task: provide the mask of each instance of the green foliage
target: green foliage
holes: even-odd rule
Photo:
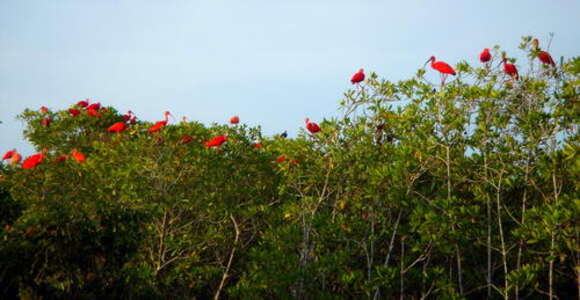
[[[577,279],[580,273],[579,223],[580,205],[577,185],[580,168],[578,129],[580,82],[580,57],[561,62],[555,67],[540,65],[531,37],[524,37],[520,48],[528,54],[530,68],[517,81],[503,74],[500,46],[493,47],[493,60],[486,64],[457,63],[458,76],[437,87],[425,79],[432,70],[420,69],[412,79],[390,83],[372,72],[364,83],[347,92],[341,102],[344,116],[320,122],[322,131],[313,135],[304,130],[297,138],[263,137],[259,127],[213,125],[208,127],[195,122],[171,123],[155,134],[146,133],[152,123],[138,122],[119,134],[107,133],[107,127],[124,119],[113,107],[105,107],[94,117],[84,111],[73,117],[68,111],[42,112],[27,110],[19,116],[27,122],[25,137],[48,157],[33,170],[3,164],[0,173],[0,293],[3,297],[92,298],[218,298],[269,299],[276,298],[325,299],[348,298],[388,299],[404,296],[408,298],[535,298],[552,295],[562,298],[577,298]],[[55,160],[62,155],[70,155],[73,147],[87,156],[86,162]],[[220,147],[206,148],[204,142],[218,135],[227,135],[228,141]],[[48,127],[40,121],[48,116],[52,121]],[[193,138],[189,143],[180,142],[185,135]],[[264,148],[252,146],[258,140]]]

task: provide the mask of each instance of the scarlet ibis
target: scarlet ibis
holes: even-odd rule
[[[285,156],[281,156],[277,158],[277,162],[280,163],[282,163],[286,161],[286,157]]]
[[[73,108],[71,108],[68,110],[69,112],[72,116],[76,116],[80,114],[80,110]]]
[[[354,84],[352,85],[357,84],[361,82],[364,81],[365,78],[364,69],[360,68],[351,78],[351,83]]]
[[[484,48],[480,55],[480,61],[483,63],[489,62],[491,59],[491,53],[490,53],[488,48]]]
[[[51,119],[47,117],[48,118],[43,118],[41,121],[41,125],[44,127],[49,127],[51,122]]]
[[[125,121],[130,121],[133,114],[134,113],[130,110],[126,113],[128,114],[122,115],[122,116]]]
[[[17,152],[15,152],[11,159],[11,164],[14,165],[19,164],[22,158],[22,156]]]
[[[88,109],[86,111],[88,115],[89,113],[89,115],[94,117],[98,117],[100,116],[99,112],[95,109]]]
[[[263,145],[261,143],[257,142],[253,144],[253,147],[257,149],[259,149],[263,148]]]
[[[68,156],[66,155],[62,155],[58,156],[55,160],[55,162],[63,162],[67,160],[68,158]]]
[[[32,155],[23,161],[22,168],[25,169],[31,169],[36,167],[41,163],[44,161],[45,155],[44,153],[39,153]]]
[[[111,133],[119,133],[125,130],[127,127],[125,123],[125,122],[120,121],[115,123],[108,128],[107,131]]]
[[[100,102],[95,103],[91,104],[86,107],[87,110],[98,110],[102,107],[101,106]]]
[[[519,75],[517,69],[515,65],[511,63],[510,64],[505,56],[504,58],[503,56],[502,61],[504,65],[504,72],[508,75],[517,80],[519,79]]]
[[[41,106],[40,110],[41,114],[42,112],[43,114],[48,113],[49,109],[47,107],[43,106]]]
[[[17,152],[16,149],[13,149],[8,151],[3,155],[2,160],[4,160],[11,159],[16,152]]]
[[[153,126],[152,125],[148,131],[149,134],[157,132],[167,125],[168,121],[168,116],[172,114],[168,111],[167,111],[165,112],[164,113],[164,119],[165,120],[161,121],[156,122]]]
[[[75,148],[72,151],[71,156],[72,154],[73,159],[80,163],[84,163],[86,160],[86,159],[85,155],[80,152]]]
[[[541,51],[536,55],[543,64],[547,64],[555,67],[555,63],[552,58],[550,54],[544,51]]]
[[[78,102],[77,101],[77,106],[82,107],[80,108],[84,108],[88,106],[89,104],[89,100],[87,99],[83,100],[82,100]]]
[[[220,146],[227,141],[227,136],[223,135],[222,135],[215,137],[209,141],[206,142],[205,145],[208,148],[214,147],[218,147]]]
[[[294,164],[298,163],[298,160],[294,159],[293,158],[290,162],[290,164]]]
[[[435,56],[431,56],[427,61],[425,65],[430,62],[431,62],[431,68],[439,72],[441,76],[441,85],[444,86],[445,82],[446,79],[448,75],[456,75],[456,73],[454,69],[448,64],[442,61],[436,61],[436,60]]]
[[[315,122],[310,122],[310,120],[309,118],[305,118],[306,127],[308,131],[312,133],[316,133],[320,131],[321,129],[318,124],[314,123]]]
[[[236,116],[231,117],[230,119],[230,123],[236,125],[234,124],[238,124],[240,120],[239,118],[240,117],[236,115]]]
[[[193,137],[189,135],[187,135],[183,137],[180,141],[180,143],[185,144],[191,142],[193,139]]]
[[[555,63],[552,58],[550,54],[548,52],[542,51],[540,47],[539,48],[539,43],[538,39],[533,39],[532,44],[534,50],[538,51],[537,56],[540,61],[544,64],[547,64],[555,67]]]

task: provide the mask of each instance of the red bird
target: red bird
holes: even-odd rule
[[[87,115],[88,114],[91,116],[95,117],[99,117],[100,115],[98,111],[94,109],[87,109],[86,113],[87,111]]]
[[[67,160],[68,156],[66,155],[62,155],[58,156],[55,160],[55,162],[63,162]]]
[[[91,104],[86,107],[87,110],[98,110],[102,107],[101,106],[100,102],[95,103]]]
[[[223,135],[222,135],[215,137],[209,141],[206,142],[205,145],[208,148],[214,147],[218,147],[220,146],[227,141],[227,136]]]
[[[253,146],[254,148],[259,149],[263,148],[263,145],[261,143],[257,142],[258,143],[254,143]]]
[[[364,69],[361,68],[352,76],[351,81],[352,85],[357,84],[363,81],[364,81],[365,78]]]
[[[180,143],[185,144],[190,143],[193,139],[193,137],[189,135],[185,136],[180,140]]]
[[[319,125],[313,122],[312,121],[311,123],[309,118],[306,118],[305,121],[307,130],[313,134],[318,132],[322,130],[321,129]]]
[[[230,123],[236,125],[234,124],[238,124],[240,120],[239,118],[240,117],[236,115],[236,116],[231,117],[230,119]]]
[[[68,110],[69,112],[72,116],[76,116],[80,114],[80,110],[73,108],[71,108]]]
[[[502,61],[504,64],[504,72],[508,75],[517,80],[519,79],[519,75],[517,69],[515,65],[511,63],[508,63],[508,61],[506,57],[504,57],[503,56]]]
[[[425,65],[430,62],[431,62],[431,68],[439,72],[440,72],[441,78],[441,85],[444,86],[445,81],[448,75],[456,75],[456,73],[454,69],[448,64],[442,61],[436,61],[436,60],[435,56],[431,56],[427,61]]]
[[[14,165],[15,165],[21,162],[22,156],[17,152],[15,152],[12,157],[11,160],[11,164]]]
[[[555,67],[555,63],[552,58],[550,54],[546,52],[541,50],[539,46],[539,42],[537,38],[536,38],[532,40],[532,46],[534,50],[538,51],[537,56],[540,61],[544,64],[547,64]]]
[[[539,53],[537,55],[538,59],[544,64],[547,64],[555,67],[556,65],[552,58],[550,54],[544,51],[539,51]]]
[[[50,110],[46,107],[45,106],[41,106],[40,111],[42,113],[48,113],[49,111]]]
[[[285,156],[281,156],[277,158],[277,162],[280,163],[282,163],[286,161],[286,157]]]
[[[148,131],[149,134],[157,132],[167,125],[168,121],[168,116],[172,114],[168,111],[167,111],[165,112],[164,113],[164,120],[162,121],[156,122],[153,126],[152,125]]]
[[[36,167],[41,163],[42,163],[45,157],[45,154],[43,153],[38,153],[31,156],[24,160],[22,167],[24,169],[31,169]]]
[[[127,113],[128,114],[122,115],[122,116],[125,121],[130,121],[133,115],[133,113],[130,109]]]
[[[77,106],[84,108],[88,106],[89,105],[89,101],[87,98],[86,100],[82,100],[77,103]]]
[[[43,118],[41,121],[41,125],[44,127],[49,127],[51,122],[51,119],[49,118]]]
[[[73,159],[80,163],[84,163],[86,160],[86,159],[85,155],[79,152],[78,151],[75,147],[72,151],[71,156],[72,154]]]
[[[115,123],[108,128],[107,131],[111,133],[119,133],[125,130],[127,127],[125,123],[125,122],[120,121]]]
[[[3,155],[2,160],[4,160],[11,159],[15,153],[17,153],[16,149],[13,149],[8,151]]]
[[[488,48],[486,48],[481,52],[480,57],[480,61],[483,63],[489,62],[491,59],[491,53],[490,53]]]

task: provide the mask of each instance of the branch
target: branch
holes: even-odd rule
[[[235,229],[235,236],[234,245],[230,254],[230,255],[226,269],[222,277],[222,279],[218,288],[214,296],[214,300],[215,300],[219,299],[221,291],[222,290],[226,280],[228,276],[228,273],[231,267],[235,252],[239,239],[240,231],[237,223],[233,216],[230,213],[230,219],[231,219]]]

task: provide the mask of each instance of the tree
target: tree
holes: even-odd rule
[[[425,69],[420,69],[413,78],[396,82],[381,79],[373,73],[346,93],[341,103],[344,115],[320,122],[321,132],[304,131],[294,139],[262,136],[260,129],[240,125],[204,125],[194,122],[171,123],[154,134],[147,133],[151,123],[137,122],[118,134],[106,132],[109,125],[126,120],[112,106],[92,112],[73,104],[81,113],[74,115],[67,109],[55,112],[26,110],[20,117],[27,122],[25,137],[47,158],[34,169],[5,164],[0,171],[0,225],[0,283],[2,296],[69,298],[106,297],[131,298],[340,298],[482,298],[577,297],[580,265],[578,170],[578,107],[580,58],[562,59],[555,66],[538,62],[539,48],[526,36],[519,47],[528,58],[529,68],[517,80],[505,74],[501,62],[506,55],[497,45],[492,51],[492,60],[484,64],[456,63],[457,77],[441,86],[431,83]],[[228,141],[217,147],[206,147],[205,142],[221,134]],[[75,149],[87,157],[84,163],[62,157]]]

